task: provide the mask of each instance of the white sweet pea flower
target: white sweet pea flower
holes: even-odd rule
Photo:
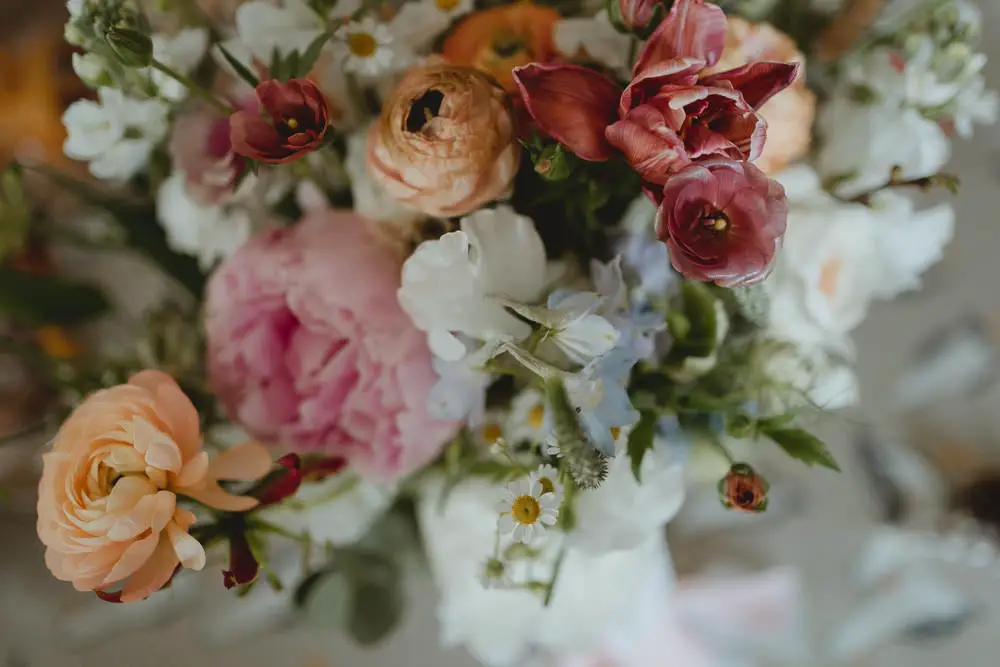
[[[489,484],[480,479],[468,479],[442,498],[444,483],[440,478],[426,477],[419,491],[418,517],[432,574],[440,592],[438,615],[441,625],[441,642],[446,646],[464,645],[478,660],[491,667],[512,667],[520,664],[537,649],[558,654],[591,651],[612,637],[626,641],[644,631],[645,619],[636,619],[633,614],[635,604],[647,599],[667,600],[672,590],[671,570],[665,543],[657,530],[636,548],[596,557],[569,546],[549,606],[545,606],[538,595],[522,589],[486,588],[480,583],[484,560],[493,553],[497,519],[496,503],[502,496],[503,486]],[[505,560],[505,580],[517,582],[547,578],[566,539],[561,531],[551,530],[536,559]],[[513,544],[513,537],[503,536],[500,543],[501,555]]]
[[[901,179],[915,179],[930,176],[938,172],[950,158],[951,145],[948,139],[937,123],[924,117],[918,110],[891,104],[862,104],[842,95],[830,100],[821,107],[818,120],[818,131],[825,139],[817,157],[817,167],[823,178],[838,180],[836,191],[843,196],[850,197],[878,189],[889,182],[894,168],[899,168]]]
[[[168,245],[177,252],[196,256],[202,269],[209,269],[219,260],[229,256],[251,236],[252,228],[250,216],[245,210],[217,205],[203,206],[193,199],[186,190],[184,172],[176,171],[161,184],[157,197],[157,216],[166,233]]]
[[[551,357],[556,350],[574,363],[583,365],[610,351],[618,341],[620,334],[608,320],[596,313],[604,301],[604,296],[591,292],[572,292],[568,290],[558,290],[549,296],[546,307],[528,306],[512,301],[507,304],[510,308],[527,319],[538,323],[549,330],[539,347],[539,357]]]
[[[472,11],[474,7],[474,0],[419,0],[415,2],[408,2],[402,5],[389,24],[389,29],[395,39],[410,50],[417,53],[426,51],[435,39],[449,27],[454,20]]]
[[[203,28],[185,28],[171,36],[157,34],[152,37],[153,49],[153,57],[179,73],[187,75],[195,69],[205,55],[208,45],[208,31]],[[177,102],[187,97],[189,91],[182,83],[158,70],[150,68],[149,72],[162,97],[170,101]]]
[[[91,173],[98,178],[108,180],[127,180],[144,169],[154,147],[166,135],[168,108],[163,102],[156,100],[139,100],[128,98],[119,89],[101,88],[98,92],[98,102],[82,100],[72,103],[62,117],[68,132],[63,152],[70,158],[89,161]]]
[[[606,10],[602,10],[592,17],[562,18],[556,22],[553,33],[553,41],[557,50],[567,56],[574,57],[582,54],[606,66],[624,76],[630,74],[631,64],[627,61],[631,37],[616,30],[610,21]]]
[[[455,333],[486,341],[526,338],[532,327],[507,311],[505,305],[509,301],[529,303],[537,299],[545,284],[546,267],[544,246],[531,220],[515,213],[508,205],[481,210],[462,219],[460,231],[450,232],[435,240],[423,242],[404,263],[398,297],[401,305],[419,329],[426,332],[431,350],[445,360],[460,360],[468,350]]]

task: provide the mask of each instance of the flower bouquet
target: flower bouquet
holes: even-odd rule
[[[679,0],[552,1],[171,0],[150,6],[130,0],[70,0],[66,39],[78,47],[73,68],[95,93],[66,109],[66,155],[88,163],[93,179],[75,179],[40,164],[24,164],[61,184],[102,215],[104,238],[147,257],[175,287],[168,299],[151,302],[133,344],[110,353],[35,360],[59,395],[51,414],[65,418],[44,458],[37,527],[53,575],[110,602],[139,602],[221,557],[212,582],[246,595],[268,590],[301,610],[335,603],[348,630],[364,644],[384,638],[400,616],[400,558],[419,544],[439,588],[443,641],[465,645],[486,664],[516,664],[528,658],[620,651],[624,637],[657,635],[670,595],[670,565],[662,530],[685,500],[685,461],[706,451],[725,464],[714,479],[723,507],[761,513],[768,506],[768,483],[757,468],[768,447],[811,465],[837,470],[834,455],[802,424],[819,410],[842,408],[856,400],[850,334],[872,302],[914,288],[952,234],[952,208],[917,209],[903,192],[957,184],[943,172],[951,136],[996,118],[997,96],[983,89],[975,10],[964,1],[823,3]]]

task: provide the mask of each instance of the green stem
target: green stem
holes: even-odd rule
[[[546,593],[543,603],[543,606],[548,607],[553,597],[555,585],[561,570],[562,565],[567,553],[567,548],[564,546],[561,548],[554,566],[550,580],[547,586]]]
[[[276,525],[266,522],[258,520],[254,520],[253,525],[257,528],[265,532],[280,536],[290,540],[304,544],[311,544],[311,537],[307,534],[298,534]]]
[[[208,90],[196,83],[188,77],[178,72],[155,58],[151,60],[150,66],[168,76],[174,79],[186,87],[194,94],[207,102],[213,106],[224,115],[231,115],[234,110],[228,105],[222,102],[218,97]]]
[[[635,62],[637,55],[640,42],[638,38],[634,34],[630,40],[627,62],[630,69],[632,68]]]

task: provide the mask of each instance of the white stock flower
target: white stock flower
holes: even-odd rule
[[[121,91],[102,87],[98,92],[99,101],[82,100],[72,103],[62,117],[67,130],[64,152],[70,158],[89,161],[91,174],[101,179],[119,181],[129,179],[144,168],[154,147],[166,135],[168,108],[163,102],[156,100],[138,100],[125,97]]]
[[[1000,111],[1000,94],[995,90],[987,90],[985,79],[981,74],[971,79],[955,98],[954,106],[955,110],[952,118],[957,134],[963,138],[970,138],[973,133],[973,124],[991,125],[997,122]]]
[[[923,178],[937,173],[950,158],[950,142],[937,123],[926,118],[917,110],[890,104],[865,105],[843,96],[838,96],[822,105],[818,120],[818,130],[824,140],[817,158],[817,168],[824,179],[838,180],[837,193],[849,197],[876,190],[889,182],[894,168],[899,167],[902,179]]]
[[[474,7],[474,0],[416,0],[418,1],[404,3],[389,24],[389,29],[395,39],[412,51],[417,52],[425,51],[439,35],[447,29],[452,21],[472,11]]]
[[[152,36],[153,52],[154,57],[169,67],[184,75],[190,74],[198,65],[204,56],[208,46],[208,31],[203,28],[185,28],[170,36],[159,34]],[[150,69],[150,74],[161,96],[170,101],[177,102],[187,97],[189,90],[182,83],[158,70]]]
[[[628,75],[630,68],[628,61],[629,44],[632,37],[616,30],[609,20],[607,11],[603,9],[592,17],[562,18],[556,22],[553,32],[553,42],[558,51],[569,57],[575,57],[583,54],[623,75]]]
[[[447,233],[439,239],[423,242],[405,262],[402,271],[402,284],[398,292],[399,301],[418,329],[427,332],[430,349],[442,359],[457,360],[465,356],[467,349],[456,333],[483,340],[521,339],[532,333],[529,325],[508,312],[505,307],[506,300],[529,303],[535,301],[544,287],[546,274],[545,248],[530,218],[516,214],[508,205],[481,210],[462,219],[460,231]]]
[[[80,53],[74,52],[72,55],[72,66],[75,74],[87,85],[93,87],[97,86],[106,79],[107,75],[108,63],[104,57],[95,53]]]
[[[443,480],[429,476],[423,481],[418,502],[418,518],[431,570],[440,592],[438,616],[441,623],[442,643],[446,646],[464,645],[474,657],[489,667],[515,667],[538,649],[560,654],[590,651],[613,637],[626,641],[640,630],[633,614],[637,602],[646,598],[668,600],[672,589],[671,570],[665,542],[657,532],[635,549],[594,557],[572,547],[567,550],[550,604],[546,608],[538,595],[522,589],[485,589],[480,582],[484,559],[493,553],[496,515],[495,504],[497,487],[479,479],[469,479],[453,489],[443,501]],[[562,533],[551,530],[551,538],[541,545],[537,560],[512,560],[507,563],[509,579],[514,583],[547,578],[564,543]],[[504,537],[500,544],[501,554],[511,546],[512,540]]]
[[[196,256],[202,269],[209,269],[219,260],[229,256],[250,237],[252,230],[251,218],[245,210],[228,208],[220,205],[203,206],[193,199],[186,190],[184,172],[176,171],[162,183],[157,195],[157,216],[166,233],[168,243],[174,251]]]
[[[315,543],[350,544],[363,538],[374,522],[390,505],[394,497],[393,489],[344,474],[337,474],[318,482],[304,482],[292,497],[281,503],[260,510],[260,518],[294,533],[308,534]]]
[[[401,228],[409,228],[415,223],[425,217],[422,213],[414,209],[400,205],[395,199],[387,195],[379,184],[372,179],[367,167],[368,135],[368,128],[363,128],[349,134],[346,141],[347,147],[344,165],[350,179],[354,211],[360,215],[371,220],[397,225]]]
[[[644,456],[640,471],[641,482],[637,481],[632,469],[631,458],[625,454],[628,438],[624,432],[616,443],[617,455],[610,463],[607,477],[598,489],[580,491],[575,500],[574,511],[576,519],[575,530],[569,535],[571,544],[590,554],[597,555],[629,550],[637,547],[654,535],[678,513],[685,498],[684,469],[679,455],[683,448],[680,443],[657,437],[652,448]]]

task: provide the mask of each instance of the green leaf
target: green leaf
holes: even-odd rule
[[[297,64],[297,68],[294,72],[295,76],[300,77],[304,77],[311,71],[321,54],[322,50],[332,36],[331,32],[324,32],[312,41],[301,55]]]
[[[656,431],[657,417],[656,413],[651,411],[642,411],[640,415],[640,419],[629,435],[627,453],[630,458],[632,471],[636,481],[641,482],[640,473],[643,460],[646,453],[652,448]]]
[[[761,431],[782,448],[788,455],[803,462],[809,466],[818,465],[840,472],[840,468],[829,451],[821,440],[807,431],[800,429],[788,428],[776,429],[768,428]]]
[[[280,81],[284,81],[288,78],[283,70],[283,63],[279,52],[276,46],[272,50],[268,70],[271,78]]]
[[[57,276],[34,275],[16,271],[8,267],[0,267],[0,312],[13,318],[35,325],[70,325],[95,318],[108,310],[109,304],[103,293],[95,287],[82,283],[69,281]]]
[[[798,416],[794,413],[787,413],[783,414],[775,415],[769,417],[761,418],[757,421],[759,431],[765,433],[770,430],[784,429],[791,425]]]
[[[217,47],[227,62],[241,79],[255,89],[260,84],[259,80],[250,69],[238,60],[226,49],[219,43]]]
[[[352,594],[351,586],[343,570],[334,566],[311,575],[302,582],[296,591],[293,598],[294,605],[304,613],[313,627],[320,631],[327,631],[333,628],[345,627],[349,621],[351,612]]]
[[[348,629],[354,639],[363,646],[374,645],[389,635],[401,619],[403,599],[401,583],[397,577],[391,581],[383,582],[363,582],[356,586],[352,593],[351,615],[348,624]]]
[[[717,346],[717,326],[716,297],[705,284],[685,280],[681,287],[683,302],[683,311],[690,326],[688,333],[680,344],[676,346],[675,352],[681,360],[686,357],[708,358]]]
[[[287,56],[285,61],[283,64],[283,72],[286,80],[296,77],[299,69],[300,59],[300,53],[296,50],[292,50]]]

